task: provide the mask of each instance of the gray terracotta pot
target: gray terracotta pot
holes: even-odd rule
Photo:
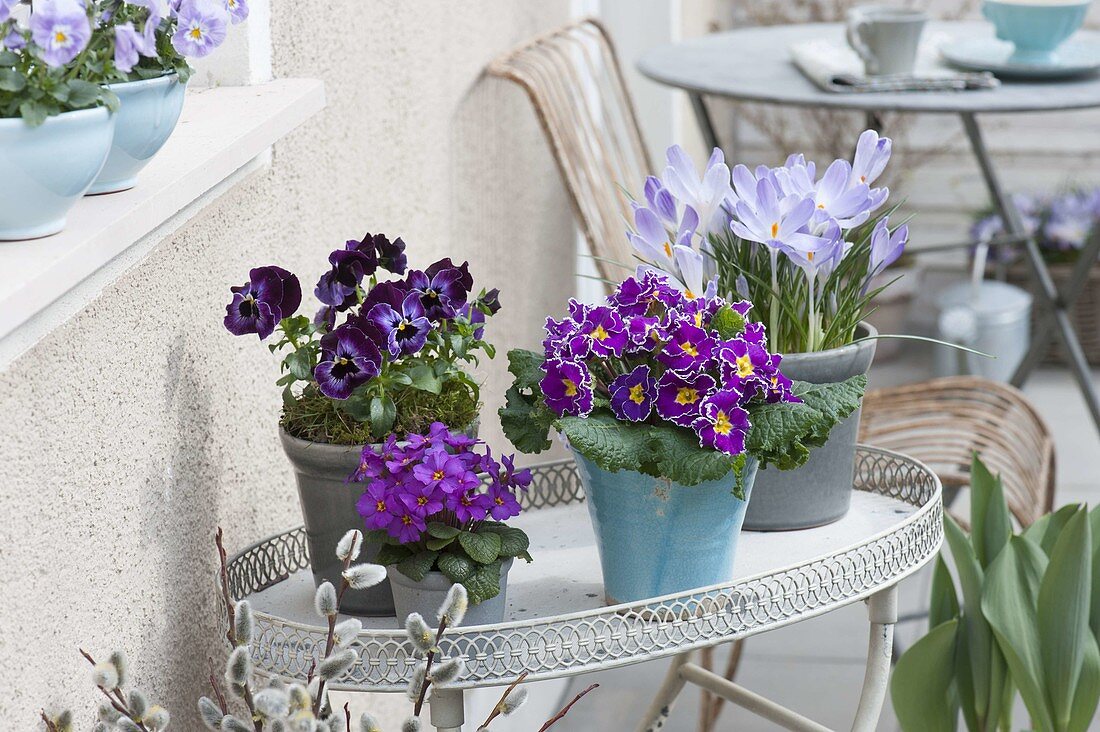
[[[757,531],[792,530],[824,525],[842,518],[849,510],[855,461],[855,452],[861,408],[857,410],[833,429],[826,444],[813,450],[806,464],[792,471],[781,471],[773,466],[758,472],[742,529]],[[874,357],[877,341],[873,340],[820,352],[784,355],[780,368],[785,375],[795,380],[819,384],[839,382],[868,371]],[[878,334],[872,325],[862,323],[857,331],[857,338]]]
[[[417,582],[400,573],[393,565],[387,569],[395,607],[398,627],[404,627],[405,620],[410,613],[419,613],[431,626],[435,625],[439,609],[443,603],[453,583],[439,571],[430,571],[423,580]],[[507,603],[507,577],[514,560],[510,558],[501,565],[499,594],[477,605],[470,605],[461,626],[476,626],[503,622]]]
[[[351,529],[365,530],[364,523],[355,505],[363,492],[363,484],[347,482],[348,477],[358,467],[362,448],[310,442],[295,438],[280,429],[280,436],[283,447],[295,471],[301,508],[306,531],[312,571],[317,586],[327,580],[339,587],[342,565],[335,555],[336,544]],[[368,616],[386,616],[394,613],[393,598],[387,581],[365,590],[347,590],[340,607],[343,612]],[[371,562],[377,554],[379,545],[364,544],[358,562]]]

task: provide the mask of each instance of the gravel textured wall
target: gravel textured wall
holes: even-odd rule
[[[130,653],[136,677],[154,698],[173,708],[175,730],[198,730],[193,699],[203,691],[210,655],[220,667],[211,537],[216,525],[225,527],[231,551],[299,521],[291,475],[277,443],[277,365],[255,339],[233,339],[220,326],[229,286],[244,279],[251,265],[277,263],[298,273],[311,286],[329,250],[369,230],[404,236],[415,264],[424,265],[445,254],[470,260],[478,283],[501,286],[505,307],[489,330],[498,347],[536,344],[543,314],[560,309],[573,286],[573,226],[565,197],[528,102],[518,89],[482,77],[482,68],[495,55],[528,36],[566,21],[565,0],[473,0],[464,3],[343,0],[322,5],[275,0],[273,26],[275,75],[323,78],[329,108],[275,147],[273,165],[227,194],[108,288],[96,301],[0,374],[0,653],[0,728],[34,730],[39,708],[71,704],[90,711],[96,703],[78,647],[103,656],[117,645]],[[501,444],[494,414],[506,386],[502,358],[486,370],[484,434]]]

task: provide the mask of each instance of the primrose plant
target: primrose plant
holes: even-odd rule
[[[783,166],[750,168],[738,164],[731,172],[720,150],[715,148],[702,177],[679,145],[668,148],[666,169],[661,177],[650,176],[644,184],[644,202],[634,203],[633,225],[627,235],[643,265],[663,271],[689,296],[697,295],[717,276],[718,292],[728,299],[747,299],[755,304],[758,318],[767,325],[773,348],[782,353],[824,350],[850,344],[875,295],[884,288],[873,286],[871,281],[901,256],[908,238],[908,226],[891,227],[885,205],[890,191],[884,187],[872,187],[890,159],[891,141],[868,129],[859,137],[853,161],[834,160],[819,177],[816,163],[792,154]]]
[[[278,385],[283,387],[283,428],[293,437],[315,442],[350,445],[379,442],[387,436],[424,433],[436,420],[464,429],[476,420],[480,397],[479,385],[462,366],[477,364],[479,352],[493,358],[496,350],[483,339],[486,318],[500,310],[497,290],[472,295],[473,280],[467,263],[456,265],[447,257],[422,270],[408,268],[404,241],[370,234],[330,253],[328,270],[321,275],[313,292],[323,305],[313,319],[295,314],[303,299],[298,277],[277,266],[252,268],[248,282],[235,288],[224,319],[225,328],[235,335],[255,334],[262,340],[278,333],[269,350],[284,353]],[[384,271],[404,278],[382,280]]]
[[[175,72],[184,83],[193,73],[187,59],[207,56],[225,40],[229,26],[248,18],[247,0],[47,0],[0,0],[0,118],[21,117],[35,127],[53,115],[102,105],[117,110],[117,97],[102,84],[154,78]]]

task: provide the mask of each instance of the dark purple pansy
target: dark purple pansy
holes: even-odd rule
[[[367,317],[381,333],[385,339],[389,353],[394,357],[416,353],[424,346],[431,324],[426,317],[418,295],[410,292],[402,302],[400,311],[385,303],[375,305],[369,312]]]
[[[421,305],[429,319],[438,321],[453,318],[458,310],[466,303],[468,293],[461,283],[464,274],[455,268],[441,270],[430,276],[426,272],[410,271],[406,280],[408,288],[420,297]]]
[[[540,384],[547,406],[560,417],[565,415],[586,416],[591,412],[593,404],[592,378],[586,367],[580,363],[553,359],[545,361],[542,367],[545,375]]]
[[[700,416],[692,425],[700,439],[701,446],[712,448],[724,453],[735,456],[744,452],[746,436],[750,427],[747,411],[739,406],[743,398],[739,392],[733,389],[723,389],[708,396],[703,403]]]
[[[482,310],[489,315],[494,315],[500,310],[501,306],[499,298],[499,289],[495,288],[486,291],[478,298],[477,303],[478,308]]]
[[[713,353],[716,342],[704,329],[686,322],[682,322],[669,328],[668,341],[663,349],[658,355],[659,360],[673,370],[688,372],[697,372],[702,370],[709,361]]]
[[[381,355],[376,345],[359,329],[345,325],[325,335],[321,340],[321,358],[314,371],[314,376],[322,393],[330,398],[342,400],[348,398],[355,389],[380,373]]]
[[[460,265],[454,265],[450,258],[443,258],[426,268],[425,273],[431,278],[440,272],[450,269],[455,269],[459,271],[461,276],[459,283],[468,294],[473,289],[473,278],[469,271],[469,262],[464,262]]]
[[[301,302],[301,288],[297,277],[286,270],[276,266],[265,266],[250,270],[248,283],[238,287],[232,287],[233,299],[226,309],[226,315],[223,322],[226,329],[234,335],[257,334],[261,340],[269,336],[279,321],[294,314]]]
[[[360,311],[367,313],[377,304],[387,304],[395,310],[400,310],[402,303],[409,292],[408,288],[403,280],[379,282],[367,292]]]
[[[569,340],[569,351],[575,358],[582,358],[592,354],[598,356],[621,356],[627,345],[629,338],[622,318],[613,308],[602,306],[588,309],[576,332]]]
[[[612,411],[618,419],[633,422],[641,422],[648,418],[652,409],[655,392],[655,384],[650,375],[649,367],[643,364],[626,374],[622,374],[612,381],[609,387]]]
[[[715,388],[715,380],[706,373],[687,378],[669,370],[659,378],[656,387],[657,392],[656,403],[657,412],[660,417],[675,424],[687,427],[691,426],[700,413],[700,408],[704,398]]]
[[[332,251],[328,258],[331,268],[320,277],[314,291],[318,300],[341,311],[349,308],[358,303],[357,290],[364,277],[372,275],[377,270],[378,262],[376,251],[369,234],[361,240],[347,240],[344,249]]]
[[[400,237],[390,240],[385,235],[379,234],[372,238],[377,252],[379,266],[394,274],[400,275],[404,274],[407,268],[407,257],[405,253],[406,245]]]

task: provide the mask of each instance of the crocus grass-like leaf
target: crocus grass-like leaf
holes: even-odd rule
[[[1074,694],[1081,674],[1086,645],[1086,636],[1092,635],[1088,625],[1092,570],[1092,547],[1087,512],[1081,507],[1066,524],[1051,552],[1050,561],[1039,588],[1037,615],[1043,673],[1056,730],[1066,730],[1069,725]]]
[[[1100,640],[1100,507],[1095,507],[1089,513],[1090,533],[1092,537],[1093,551],[1091,587],[1090,616],[1090,628],[1094,636]]]
[[[933,628],[959,616],[959,605],[953,579],[942,555],[938,555],[933,570],[930,595],[929,618],[929,626]]]
[[[992,670],[991,665],[993,642],[992,633],[981,609],[983,572],[969,538],[952,518],[945,514],[945,534],[955,561],[963,596],[963,619],[968,652],[971,664],[973,679],[974,707],[983,721],[990,704]]]
[[[971,474],[971,501],[972,541],[977,559],[983,568],[987,568],[1008,541],[1012,533],[1011,521],[1004,495],[1000,476],[994,476],[975,453],[972,459]]]
[[[1069,725],[1066,732],[1086,732],[1096,713],[1097,707],[1100,702],[1100,649],[1094,636],[1089,634],[1085,640],[1084,658],[1081,673],[1074,696]]]
[[[458,537],[458,541],[461,546],[473,560],[479,564],[487,564],[493,562],[498,558],[501,547],[501,537],[495,533],[487,532],[478,532],[462,531]]]
[[[1053,729],[1044,683],[1036,609],[1041,579],[1046,571],[1048,560],[1037,544],[1021,537],[1013,537],[1007,546],[990,565],[982,595],[982,608],[994,633],[1015,684],[1031,716],[1032,724],[1041,732]]]
[[[894,710],[903,732],[952,732],[957,729],[958,702],[951,689],[955,673],[955,655],[958,621],[953,619],[936,626],[907,650],[897,662],[891,682],[891,698]]]

